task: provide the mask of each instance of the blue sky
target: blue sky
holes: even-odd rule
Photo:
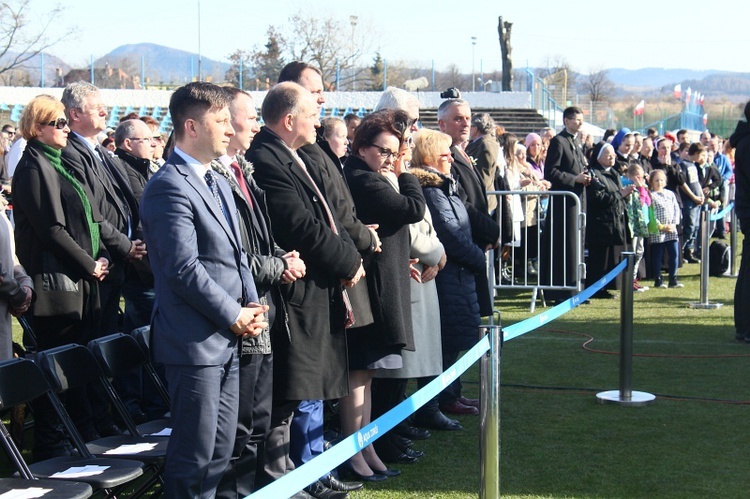
[[[201,53],[206,57],[222,60],[238,48],[247,49],[264,44],[267,25],[283,25],[290,15],[299,11],[311,16],[340,18],[350,30],[349,15],[359,16],[358,27],[372,33],[373,54],[378,48],[386,59],[418,63],[427,68],[433,60],[438,71],[455,62],[465,73],[472,70],[472,36],[478,37],[473,56],[476,72],[482,66],[486,73],[501,67],[497,30],[498,15],[514,23],[512,41],[514,67],[543,66],[561,56],[568,60],[573,69],[584,73],[601,68],[620,67],[631,69],[650,67],[712,69],[750,72],[750,31],[744,25],[748,8],[737,0],[718,2],[634,2],[494,1],[478,0],[472,1],[320,0],[304,2],[295,0],[201,0]],[[92,54],[96,59],[117,47],[128,43],[149,42],[198,52],[198,0],[148,0],[104,1],[76,0],[66,4],[63,14],[55,21],[54,30],[77,25],[80,32],[50,51],[74,65],[86,65]],[[48,0],[31,0],[32,12],[40,12],[56,3]]]

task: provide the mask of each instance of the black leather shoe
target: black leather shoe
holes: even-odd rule
[[[303,490],[302,490],[291,496],[290,497],[289,499],[310,499],[314,496],[312,496]]]
[[[393,431],[394,433],[408,439],[415,440],[425,440],[431,436],[427,430],[410,426],[406,424],[402,424],[396,426]]]
[[[384,470],[373,470],[374,474],[378,476],[393,477],[401,475],[401,471],[396,469],[386,469]]]
[[[419,427],[447,431],[456,431],[464,429],[458,422],[447,417],[443,413],[439,411],[432,411],[426,414],[421,414],[414,417],[414,424]]]
[[[411,447],[413,444],[412,440],[409,439],[402,436],[393,434],[394,435],[390,435],[390,441],[397,445],[401,447]]]
[[[420,460],[416,457],[411,456],[406,453],[396,450],[392,453],[383,454],[379,452],[378,454],[382,461],[387,463],[398,464],[415,464]],[[410,451],[412,449],[406,449]]]
[[[307,487],[303,490],[313,497],[319,499],[346,499],[349,497],[347,492],[332,490],[324,485],[319,481],[315,482]]]
[[[343,470],[345,474],[352,477],[359,482],[363,482],[367,483],[372,482],[380,482],[385,480],[389,477],[377,473],[367,476],[358,474],[348,463],[339,468],[339,470]]]
[[[321,483],[327,487],[335,491],[340,491],[347,492],[361,489],[364,485],[360,482],[346,482],[339,480],[331,474],[329,474],[320,480]]]
[[[419,458],[424,457],[425,453],[422,451],[410,448],[404,453],[406,454],[413,457]]]

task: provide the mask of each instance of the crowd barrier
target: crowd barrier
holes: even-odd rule
[[[480,340],[458,360],[433,381],[356,433],[347,437],[314,459],[249,496],[245,499],[276,499],[293,495],[340,465],[363,448],[371,444],[437,395],[481,358],[480,459],[480,498],[485,499],[499,499],[499,402],[499,371],[502,343],[517,338],[553,321],[584,302],[624,271],[633,271],[633,253],[623,253],[623,261],[598,281],[574,296],[551,309],[505,328],[491,325],[480,326]],[[626,327],[629,321],[632,343],[632,289],[622,292],[621,321]],[[632,376],[621,374],[620,398],[627,400],[631,391],[628,383]]]
[[[708,210],[701,211],[701,227],[700,231],[701,245],[700,286],[700,301],[688,304],[691,308],[702,309],[713,309],[720,308],[724,304],[709,301],[709,290],[710,260],[709,251],[710,247],[709,243],[711,230],[710,223],[718,221],[721,223],[727,214],[731,213],[730,222],[730,276],[737,277],[736,269],[737,227],[736,217],[733,212],[734,207],[734,203],[730,202],[724,209],[713,214]]]
[[[564,191],[515,191],[488,191],[488,198],[495,196],[497,200],[496,216],[501,226],[508,221],[512,221],[512,232],[504,234],[506,238],[510,235],[510,241],[504,240],[498,251],[501,255],[497,262],[489,258],[490,289],[494,292],[500,289],[531,289],[532,293],[530,312],[534,312],[538,295],[544,297],[544,290],[556,290],[579,291],[583,288],[586,273],[582,240],[586,223],[586,215],[582,211],[579,197],[575,193]],[[550,209],[556,203],[566,203],[570,210]],[[559,261],[572,263],[561,268],[555,267]],[[556,261],[548,256],[554,253],[562,256]],[[569,245],[558,242],[571,240],[573,244]],[[548,232],[549,237],[543,237],[543,232]],[[575,254],[567,255],[572,250]],[[544,271],[539,273],[543,265]]]

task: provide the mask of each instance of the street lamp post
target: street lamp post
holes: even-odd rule
[[[354,65],[354,42],[355,28],[357,24],[358,20],[358,16],[350,15],[350,22],[352,29],[352,36],[350,41],[351,53],[351,63],[352,91],[356,91],[356,75]]]
[[[472,92],[476,91],[475,90],[475,82],[476,78],[475,69],[475,49],[477,38],[478,37],[473,36],[471,37],[472,45]]]

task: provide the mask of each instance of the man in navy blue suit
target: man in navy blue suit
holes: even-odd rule
[[[212,498],[231,455],[237,421],[239,382],[238,342],[247,335],[256,336],[267,326],[264,314],[268,307],[259,305],[257,293],[240,240],[236,207],[229,186],[221,176],[213,175],[209,165],[212,160],[224,154],[234,132],[230,122],[227,94],[218,86],[203,82],[193,82],[176,90],[170,101],[176,146],[168,161],[146,185],[141,202],[141,216],[153,271],[156,296],[152,322],[152,349],[156,360],[164,364],[171,401],[172,428],[164,477],[166,496],[172,498]]]

